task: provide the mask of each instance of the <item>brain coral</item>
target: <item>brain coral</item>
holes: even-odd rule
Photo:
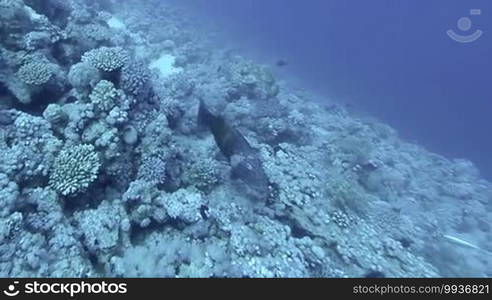
[[[54,73],[54,67],[48,63],[35,61],[31,61],[21,66],[17,73],[18,78],[24,82],[28,84],[35,85],[41,85],[49,81],[49,80]]]
[[[76,146],[67,147],[60,151],[55,160],[49,180],[49,185],[59,193],[66,196],[76,194],[85,191],[87,188],[97,177],[101,163],[98,154],[94,151],[94,147],[91,145],[74,145]]]
[[[119,69],[125,64],[128,59],[128,54],[120,47],[99,47],[101,48],[94,49],[87,52],[82,56],[82,61],[89,63],[93,66],[100,70],[107,72],[111,72]]]

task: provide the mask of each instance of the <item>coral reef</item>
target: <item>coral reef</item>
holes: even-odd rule
[[[61,150],[54,162],[52,174],[51,172],[49,183],[52,188],[64,196],[71,195],[85,191],[88,187],[97,177],[100,166],[100,162],[98,154],[94,150],[94,146],[90,145],[75,145]]]
[[[53,68],[48,64],[42,62],[34,61],[25,64],[21,66],[16,75],[24,82],[31,85],[41,85],[49,81],[53,74]]]
[[[185,10],[163,1],[0,0],[0,275],[6,277],[373,277],[492,276],[492,184],[481,178],[477,168],[468,160],[451,160],[404,141],[387,125],[350,113],[337,103],[319,104],[312,93],[292,88],[287,83],[277,79],[270,67],[259,65],[249,58],[235,56],[213,46],[214,36]],[[218,145],[218,135],[233,131],[253,150],[242,160],[245,172],[262,167],[267,187],[262,195],[247,193],[247,177],[236,172],[237,155],[225,156]],[[219,116],[206,128],[197,121],[200,100]],[[466,248],[451,241],[460,239],[476,247]],[[220,142],[231,141],[226,135]]]
[[[128,59],[128,57],[124,50],[120,47],[102,47],[95,49],[91,50],[83,54],[82,58],[82,62],[87,63],[100,70],[107,72],[111,72],[120,69],[125,63]]]

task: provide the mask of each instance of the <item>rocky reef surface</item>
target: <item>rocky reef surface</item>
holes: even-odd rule
[[[386,277],[492,276],[492,186],[467,159],[451,160],[401,140],[392,128],[372,118],[357,116],[336,103],[323,105],[311,100],[315,97],[276,78],[268,67],[216,47],[212,35],[184,10],[163,1],[0,0],[0,277]],[[201,101],[221,118],[221,124],[238,131],[252,149],[268,185],[262,195],[252,192],[259,184],[243,173],[252,165],[238,167],[236,155],[224,155],[215,136],[197,121]]]

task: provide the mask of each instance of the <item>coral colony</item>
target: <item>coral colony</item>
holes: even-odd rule
[[[354,115],[336,103],[321,105],[306,91],[295,89],[273,75],[271,68],[213,46],[213,34],[193,20],[187,11],[161,1],[118,1],[70,0],[0,0],[0,275],[22,277],[282,277],[449,276],[492,276],[492,187],[469,161],[447,159],[401,140],[393,129],[373,119]]]

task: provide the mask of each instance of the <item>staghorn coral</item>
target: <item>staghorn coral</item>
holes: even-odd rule
[[[98,155],[94,150],[94,146],[85,144],[66,147],[59,153],[55,160],[53,169],[50,175],[49,182],[50,186],[59,193],[65,196],[72,195],[85,191],[87,188],[97,177],[101,163]]]

